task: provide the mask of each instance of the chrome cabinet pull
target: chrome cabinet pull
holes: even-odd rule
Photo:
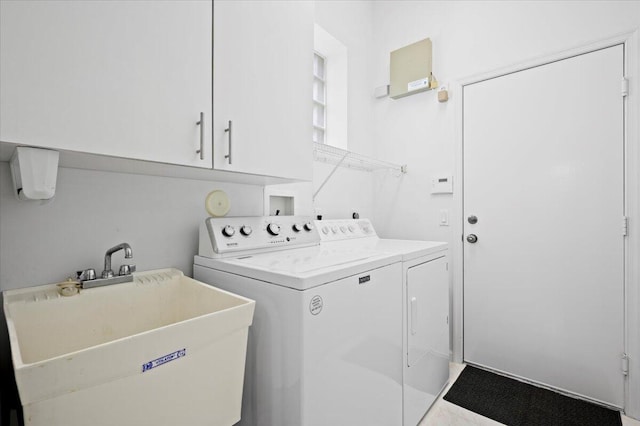
[[[205,131],[204,116],[204,112],[200,112],[200,120],[195,124],[200,126],[200,148],[195,152],[200,155],[200,159],[203,160],[204,158],[204,135]]]
[[[225,132],[228,132],[228,149],[229,147],[228,154],[224,157],[228,159],[228,163],[232,165],[232,122],[230,119],[228,123],[228,128],[225,129]]]

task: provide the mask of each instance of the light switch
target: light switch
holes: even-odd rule
[[[449,226],[449,214],[448,209],[442,209],[440,210],[439,221],[439,226]]]

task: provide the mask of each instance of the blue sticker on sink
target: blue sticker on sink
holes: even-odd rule
[[[182,357],[186,356],[186,348],[182,348],[184,349],[179,350],[156,359],[143,364],[142,367],[142,372],[145,372]]]

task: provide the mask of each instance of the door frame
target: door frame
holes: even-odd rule
[[[640,78],[640,28],[571,49],[554,53],[488,72],[456,80],[451,85],[453,94],[459,96],[455,103],[454,189],[453,196],[452,229],[453,240],[452,247],[452,289],[453,295],[452,314],[453,322],[452,337],[453,361],[459,363],[463,362],[464,345],[463,324],[463,290],[464,286],[463,241],[464,220],[463,189],[463,150],[464,86],[609,47],[624,44],[624,71],[628,82],[628,93],[624,100],[624,152],[625,158],[624,185],[625,211],[629,221],[628,234],[624,244],[625,255],[624,266],[624,310],[624,327],[625,351],[629,358],[629,371],[625,385],[624,411],[626,415],[640,419],[640,127],[640,94],[637,89]]]

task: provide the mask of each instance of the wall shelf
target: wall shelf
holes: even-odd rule
[[[314,142],[314,161],[324,162],[338,166],[359,170],[371,172],[381,170],[387,170],[396,171],[399,175],[407,172],[407,165],[400,165],[380,160],[328,145]]]
[[[106,155],[94,154],[68,150],[56,149],[60,153],[59,160],[59,167],[68,168],[114,172],[190,179],[206,181],[225,182],[262,186],[267,185],[281,184],[304,181],[301,179],[292,179],[259,175],[197,167],[142,160],[131,159]],[[0,162],[9,162],[17,146],[30,146],[25,144],[18,144],[0,141]]]
[[[336,165],[324,180],[312,196],[314,201],[318,194],[340,166],[342,167],[371,172],[380,170],[395,171],[398,177],[407,172],[407,165],[400,165],[376,159],[339,148],[324,144],[314,142],[314,160]]]

